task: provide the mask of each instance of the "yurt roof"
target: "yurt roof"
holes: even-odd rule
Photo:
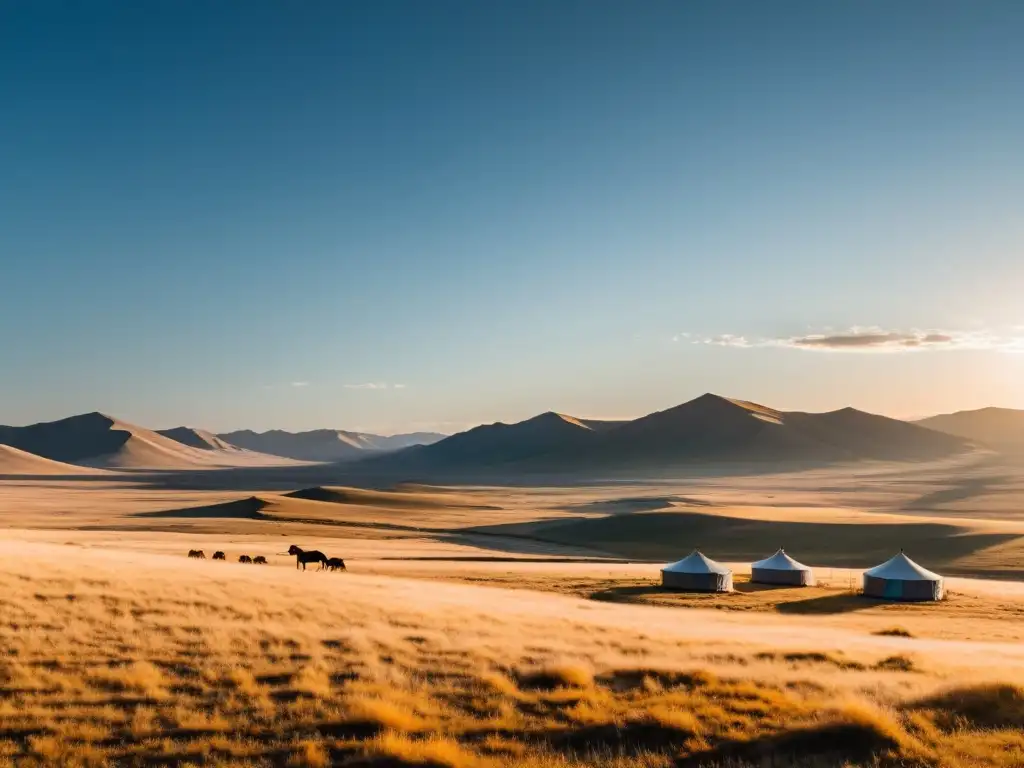
[[[884,563],[866,571],[865,575],[877,578],[894,580],[911,581],[938,581],[942,579],[940,575],[923,568],[901,552]]]
[[[728,574],[732,571],[723,565],[712,560],[703,555],[699,550],[694,550],[690,555],[678,561],[665,566],[661,571],[666,572],[704,574],[716,573],[721,574]]]
[[[797,561],[785,553],[784,549],[779,549],[774,555],[759,561],[752,563],[752,568],[783,571],[810,571],[809,567]]]

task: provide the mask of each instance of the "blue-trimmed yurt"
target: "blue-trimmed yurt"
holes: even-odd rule
[[[882,564],[865,572],[863,579],[864,594],[868,596],[901,601],[935,601],[942,600],[944,592],[943,577],[922,567],[901,552]]]

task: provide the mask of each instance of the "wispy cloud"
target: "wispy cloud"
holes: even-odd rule
[[[262,385],[262,388],[268,390],[286,389],[293,388],[305,388],[311,386],[311,382],[305,381],[294,381],[290,382],[273,384],[266,384]]]
[[[377,390],[400,389],[406,388],[406,384],[392,384],[384,382],[369,382],[365,383],[361,383],[343,384],[344,388],[348,389],[365,390]]]
[[[785,337],[752,337],[729,334],[700,337],[689,334],[678,334],[673,341],[741,348],[763,348],[767,347],[786,348],[820,352],[899,353],[935,350],[986,350],[1016,352],[1024,352],[1024,334],[1018,328],[1008,334],[991,331],[956,331],[932,329],[895,330],[860,326],[844,330]]]

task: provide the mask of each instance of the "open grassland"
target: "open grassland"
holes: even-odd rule
[[[706,474],[669,481],[452,487],[395,484],[362,491],[337,468],[295,467],[277,470],[0,478],[0,765],[195,765],[637,766],[1024,766],[1024,583],[999,581],[1024,577],[1024,470],[989,459],[926,465],[880,464],[792,473]],[[949,600],[928,605],[893,605],[857,596],[860,569],[885,560],[902,546],[925,566],[966,579],[949,579]],[[658,564],[684,556],[696,545],[735,568],[737,592],[720,596],[668,593],[658,585]],[[817,569],[819,587],[765,589],[749,583],[747,563],[783,547]],[[300,573],[282,553],[291,542],[347,559],[348,573]],[[189,549],[226,550],[228,563],[186,560]],[[267,567],[237,565],[239,554],[268,556]]]
[[[147,553],[6,540],[0,546],[0,759],[17,765],[192,764],[246,765],[573,766],[759,765],[770,755],[777,765],[1017,766],[1024,759],[1024,649],[1016,644],[925,641],[892,632],[872,634],[815,625],[809,617],[792,618],[600,603],[562,596],[383,576],[302,574],[286,568],[256,568]]]

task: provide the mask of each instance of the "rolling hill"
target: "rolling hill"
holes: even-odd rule
[[[1005,408],[990,407],[981,409],[939,415],[914,422],[919,426],[962,437],[999,450],[1017,452],[1024,451],[1024,411]]]
[[[332,429],[320,429],[295,433],[279,430],[273,430],[260,433],[249,430],[243,430],[220,434],[215,437],[232,445],[253,451],[305,461],[328,462],[343,461],[366,457],[368,452],[393,451],[420,444],[432,444],[446,437],[437,433],[423,432],[386,436]]]
[[[822,463],[863,460],[925,461],[968,451],[973,447],[968,440],[899,421],[849,408],[826,413],[784,412],[746,401],[707,394],[686,403],[627,422],[594,422],[551,412],[515,424],[491,423],[450,437],[436,443],[369,460],[376,468],[392,468],[410,471],[475,469],[518,470],[531,472],[592,470],[606,472],[670,468],[692,462],[785,462]]]

